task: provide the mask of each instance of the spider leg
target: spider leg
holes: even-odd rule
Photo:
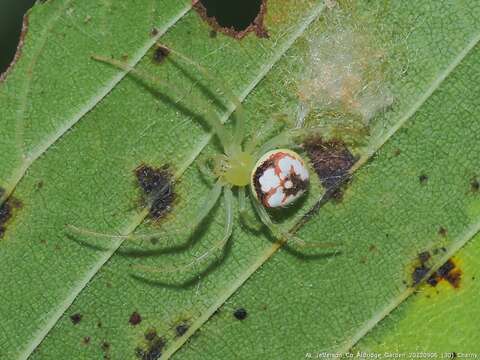
[[[199,157],[197,161],[197,166],[203,177],[204,176],[205,178],[209,178],[213,176],[214,175],[212,171],[209,167],[207,163],[211,158],[212,157]]]
[[[130,73],[134,74],[139,78],[162,86],[168,90],[168,95],[177,97],[178,98],[182,98],[184,94],[180,92],[176,86],[163,79],[157,77],[135,68],[124,62],[120,61],[114,59],[96,55],[92,55],[92,59],[109,64]],[[204,103],[202,103],[198,97],[189,94],[189,98],[193,101],[196,109],[203,109],[208,108],[204,117],[209,126],[211,127],[219,139],[223,147],[226,149],[230,148],[232,142],[230,134],[227,133],[221,121],[218,116],[212,108],[206,107]]]
[[[296,128],[283,130],[280,133],[264,143],[257,152],[257,155],[261,155],[276,148],[285,146],[294,147],[300,147],[305,140],[312,137],[323,137],[326,135],[334,135],[343,139],[348,143],[355,145],[358,141],[354,137],[365,136],[365,129],[358,129],[348,126],[338,126],[334,128],[331,126],[317,126],[315,127]]]
[[[289,242],[290,243],[294,243],[302,247],[317,248],[328,248],[337,247],[338,244],[322,242],[323,243],[315,243],[307,242],[288,232],[281,229],[278,225],[273,222],[265,208],[256,200],[252,192],[251,194],[255,209],[259,217],[263,223],[270,231],[275,238],[282,244]]]
[[[246,201],[246,194],[245,187],[239,187],[238,189],[239,207],[239,212],[241,220],[245,223],[246,226],[257,231],[261,230],[258,224],[258,221],[255,221],[250,215],[247,210]]]
[[[133,268],[146,272],[161,273],[165,273],[182,272],[189,269],[213,255],[218,250],[223,248],[230,238],[232,234],[233,224],[233,195],[230,186],[224,186],[225,218],[224,235],[220,240],[216,242],[206,251],[202,254],[187,262],[177,265],[155,267],[139,265],[134,265]]]
[[[270,132],[273,128],[275,124],[273,121],[270,121],[265,124],[262,125],[259,130],[253,133],[249,139],[247,139],[245,146],[245,151],[251,153],[253,153],[259,142],[264,135]]]
[[[138,240],[142,241],[147,240],[155,240],[162,239],[171,234],[167,234],[164,232],[154,232],[146,234],[108,234],[78,227],[74,225],[69,224],[65,226],[73,232],[83,235],[91,236],[101,238],[131,240]],[[196,214],[187,227],[187,231],[194,231],[199,224],[210,212],[220,197],[222,189],[222,184],[218,181],[217,181],[198,208]],[[182,229],[182,234],[186,230]]]
[[[246,116],[240,99],[227,87],[222,84],[225,82],[216,75],[203,66],[199,64],[192,59],[178,51],[169,48],[157,42],[157,46],[158,46],[167,50],[171,53],[177,56],[185,62],[193,66],[203,75],[213,82],[233,104],[236,110],[235,115],[236,121],[235,125],[234,142],[235,148],[232,150],[240,150],[240,147],[244,139],[245,123]]]

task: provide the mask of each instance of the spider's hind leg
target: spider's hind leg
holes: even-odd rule
[[[100,232],[93,230],[78,227],[74,225],[69,224],[65,226],[71,231],[77,234],[99,238],[103,238],[115,240],[152,241],[150,242],[161,240],[172,234],[167,234],[163,231],[153,232],[146,234],[109,234]],[[182,229],[182,234],[186,231],[193,232],[197,227],[213,208],[221,195],[222,187],[222,183],[217,182],[210,191],[209,191],[204,200],[198,208],[194,216],[186,229]]]
[[[299,238],[293,234],[287,231],[281,229],[278,225],[273,222],[265,208],[258,202],[254,198],[253,200],[254,206],[257,213],[262,222],[270,231],[277,241],[281,244],[287,243],[294,244],[304,248],[332,248],[337,247],[340,245],[338,244],[324,242],[318,243],[308,242],[304,240]],[[252,199],[254,196],[252,193]]]
[[[132,267],[144,272],[157,273],[172,273],[185,271],[214,255],[217,250],[223,249],[226,244],[232,235],[233,225],[233,195],[230,187],[226,186],[224,188],[225,212],[225,220],[224,233],[222,238],[214,243],[209,249],[200,255],[195,257],[191,260],[181,264],[166,266],[158,266],[160,267],[137,265]]]

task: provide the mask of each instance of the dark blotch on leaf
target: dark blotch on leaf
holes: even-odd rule
[[[419,180],[422,185],[425,185],[428,181],[428,176],[424,174],[423,174],[419,176]]]
[[[90,343],[91,339],[89,336],[85,336],[82,341],[82,342],[84,345],[88,345]]]
[[[134,171],[139,185],[143,191],[143,195],[144,205],[149,206],[150,209],[149,214],[154,219],[158,219],[170,211],[175,196],[174,192],[172,179],[173,177],[166,167],[158,169],[156,169],[146,165],[141,165]]]
[[[438,234],[443,237],[446,237],[448,232],[448,230],[444,227],[440,227],[438,231]]]
[[[72,322],[74,325],[78,324],[81,320],[82,319],[82,315],[78,313],[71,315],[70,318]]]
[[[313,167],[323,186],[328,190],[337,186],[337,184],[343,183],[343,181],[348,175],[349,169],[354,165],[357,160],[342,141],[334,139],[333,140],[325,141],[321,138],[311,138],[304,143],[304,147],[306,150]],[[341,198],[341,194],[336,194],[336,198]]]
[[[161,357],[162,351],[166,344],[166,341],[162,338],[158,336],[155,330],[150,330],[145,336],[149,343],[146,350],[140,348],[136,348],[135,351],[137,357],[143,360],[155,360]]]
[[[147,341],[151,341],[155,339],[157,337],[157,333],[155,329],[150,329],[152,330],[147,331],[147,333],[145,333],[145,338]]]
[[[153,58],[154,62],[158,63],[162,63],[169,54],[170,50],[166,48],[161,46],[157,46],[154,51],[153,56]]]
[[[176,334],[178,337],[182,336],[187,332],[189,328],[188,324],[182,323],[175,327]]]
[[[418,285],[425,278],[427,274],[430,270],[430,268],[426,263],[430,260],[431,256],[430,252],[426,251],[425,251],[418,253],[418,257],[419,265],[414,267],[414,271],[413,269],[412,276],[413,286]]]
[[[0,205],[0,238],[2,238],[5,233],[7,228],[6,226],[8,221],[12,218],[14,209],[19,209],[22,207],[22,203],[18,200],[12,197],[10,197],[1,204]],[[5,190],[2,188],[0,188],[0,198],[5,194]]]
[[[456,267],[455,262],[451,259],[449,259],[441,266],[431,276],[426,279],[427,284],[432,286],[436,286],[440,281],[445,280],[449,282],[455,288],[459,287],[459,285],[462,273],[460,269]],[[430,270],[431,266],[427,265],[431,258],[431,252],[425,251],[418,254],[418,260],[419,264],[414,268],[412,275],[413,285],[418,285],[422,281],[423,281],[427,274]],[[432,253],[438,254],[437,249]],[[441,248],[442,251],[445,248]]]
[[[416,285],[420,283],[425,277],[429,271],[431,269],[426,266],[422,264],[422,265],[415,267],[413,272],[412,275],[413,285]]]
[[[235,310],[233,314],[235,318],[239,320],[243,320],[247,318],[248,314],[246,310],[243,308],[239,308]]]
[[[433,286],[439,283],[440,281],[445,280],[451,285],[455,288],[459,288],[462,274],[462,271],[457,267],[452,259],[448,259],[428,280],[427,282]]]
[[[471,184],[471,191],[475,193],[479,192],[480,188],[480,182],[478,178],[473,178],[471,181],[470,186]]]
[[[195,9],[199,14],[214,30],[238,39],[245,37],[248,33],[253,32],[259,37],[264,38],[268,37],[268,33],[264,25],[264,17],[267,9],[266,0],[250,0],[236,1],[214,0],[193,0],[192,2]]]
[[[129,323],[134,326],[140,324],[140,323],[142,320],[141,315],[136,311],[134,311],[131,315],[129,319]]]
[[[425,251],[420,253],[419,252],[418,257],[419,259],[422,264],[426,263],[431,257],[430,253],[427,251]]]

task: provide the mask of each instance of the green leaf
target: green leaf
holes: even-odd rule
[[[132,76],[115,85],[125,73],[89,59],[95,54],[125,57],[134,64],[138,57],[149,50],[140,67],[153,74],[168,74],[190,97],[203,95],[195,83],[195,73],[181,74],[184,70],[170,63],[158,64],[152,61],[153,51],[149,49],[154,40],[151,36],[153,26],[171,30],[161,41],[191,56],[213,69],[231,69],[225,76],[230,83],[225,85],[244,99],[304,30],[319,14],[323,6],[313,1],[299,3],[290,2],[269,12],[270,40],[262,43],[256,38],[246,38],[240,45],[237,40],[223,36],[211,37],[210,27],[193,11],[182,17],[187,7],[186,2],[154,4],[146,10],[143,3],[128,6],[106,3],[98,9],[89,9],[92,5],[74,2],[51,2],[36,5],[29,15],[29,28],[20,59],[2,87],[4,103],[2,121],[2,146],[5,150],[1,177],[8,195],[28,165],[28,173],[17,186],[13,195],[22,205],[7,222],[2,241],[2,270],[3,278],[2,313],[10,314],[3,324],[2,357],[27,357],[44,338],[63,314],[70,325],[70,305],[96,274],[100,278],[105,272],[99,271],[115,251],[103,251],[86,246],[65,230],[65,223],[109,232],[136,228],[144,216],[134,170],[143,163],[158,167],[168,165],[179,173],[194,160],[212,137],[193,116],[199,109],[192,109],[188,99],[177,105],[178,99],[159,96],[153,84],[145,84]],[[175,219],[188,219],[208,185],[202,182],[195,167],[190,167],[176,187],[176,203],[167,223],[176,224]],[[118,257],[123,263],[119,276],[119,284],[128,279],[144,293],[150,287],[132,278],[131,259]],[[22,167],[14,159],[19,158],[16,143],[22,143],[28,160]],[[81,337],[77,342],[80,346],[83,338],[88,335],[98,345],[100,335],[90,334]],[[29,100],[28,104],[12,101],[22,96]],[[213,226],[212,234],[205,239],[204,247],[216,234]],[[128,319],[133,310],[127,309],[125,324],[128,332]],[[84,325],[91,316],[84,313],[80,324]],[[63,137],[50,147],[59,132],[64,132]],[[30,84],[28,76],[33,70],[36,78]],[[44,63],[39,69],[29,70],[34,64]],[[131,300],[137,298],[138,290],[131,291]],[[92,346],[90,351],[103,351],[100,346]],[[98,92],[112,92],[102,99]],[[129,14],[137,14],[142,20],[132,19]],[[15,138],[17,128],[25,135]],[[27,94],[22,86],[33,88]],[[91,37],[103,39],[99,44]],[[38,51],[28,49],[38,45]],[[42,153],[43,157],[28,155]],[[202,106],[210,106],[204,99]],[[227,119],[230,109],[222,117]],[[75,127],[64,133],[75,122]],[[78,48],[76,53],[68,47]],[[192,43],[192,33],[197,41]],[[22,109],[29,109],[27,116]]]
[[[469,191],[471,179],[478,174],[478,124],[475,120],[479,29],[476,24],[480,9],[446,1],[369,4],[345,7],[356,25],[352,29],[372,34],[374,47],[383,48],[389,64],[386,80],[395,99],[392,108],[372,121],[367,145],[354,150],[360,157],[354,170],[359,168],[340,203],[327,203],[298,233],[305,240],[345,243],[341,253],[313,255],[287,247],[282,249],[263,233],[253,233],[236,224],[234,235],[222,257],[205,265],[198,272],[139,278],[128,265],[179,263],[206,249],[222,234],[222,213],[218,207],[187,249],[184,236],[174,239],[177,249],[143,255],[131,252],[131,245],[114,243],[110,251],[93,248],[95,240],[66,233],[65,223],[108,232],[129,232],[136,228],[145,216],[133,171],[143,163],[158,167],[168,164],[173,172],[183,174],[175,186],[174,210],[157,224],[146,221],[140,231],[173,231],[185,225],[208,187],[192,163],[205,146],[204,154],[217,154],[218,147],[193,115],[210,106],[208,90],[215,87],[190,69],[169,63],[152,63],[153,50],[149,50],[151,25],[168,29],[161,41],[218,73],[245,104],[250,134],[275,118],[298,112],[298,102],[295,81],[300,81],[307,49],[301,36],[311,39],[345,28],[342,17],[334,10],[317,20],[325,8],[318,1],[270,1],[265,22],[271,38],[262,40],[250,35],[241,42],[221,35],[211,39],[209,26],[194,12],[185,13],[187,2],[156,4],[147,10],[144,4],[118,5],[107,3],[89,10],[89,4],[56,1],[36,6],[30,14],[30,26],[21,58],[2,87],[1,145],[6,155],[0,177],[8,193],[29,168],[12,195],[23,204],[6,224],[0,266],[4,279],[0,309],[3,315],[0,354],[7,358],[34,358],[127,358],[143,357],[161,351],[165,357],[180,349],[177,358],[258,358],[264,351],[267,358],[292,358],[323,350],[346,350],[413,292],[410,282],[412,266],[419,252],[445,246],[448,251],[434,261],[439,265],[478,231],[480,215],[479,197]],[[174,82],[189,95],[180,101],[158,86],[89,59],[91,54],[123,56],[134,64],[147,52],[137,68]],[[288,227],[299,220],[325,194],[317,179],[301,208],[285,220]],[[30,160],[21,166],[15,144],[20,142]],[[232,314],[238,308],[246,309],[247,317],[240,322]],[[222,118],[226,120],[234,106],[223,105]],[[448,238],[438,235],[439,226],[448,229]],[[418,181],[422,174],[428,176],[428,181]],[[192,100],[198,97],[203,103],[199,106]]]
[[[480,345],[475,341],[478,331],[477,313],[478,314],[477,296],[479,289],[478,281],[479,267],[478,263],[479,249],[479,236],[477,235],[463,248],[458,251],[453,258],[457,271],[461,274],[459,283],[456,287],[447,279],[442,279],[435,285],[425,284],[420,287],[415,294],[403,303],[357,344],[354,351],[374,352],[383,354],[385,352],[409,353],[423,351],[437,354],[437,357],[444,356],[454,357],[454,352],[459,357],[472,357],[480,351]]]

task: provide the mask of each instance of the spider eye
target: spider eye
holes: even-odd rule
[[[293,151],[285,149],[278,149],[266,153],[260,158],[255,166],[252,174],[251,183],[252,189],[257,199],[267,208],[274,208],[287,206],[304,194],[308,188],[309,182],[309,174],[304,162],[300,155]]]

